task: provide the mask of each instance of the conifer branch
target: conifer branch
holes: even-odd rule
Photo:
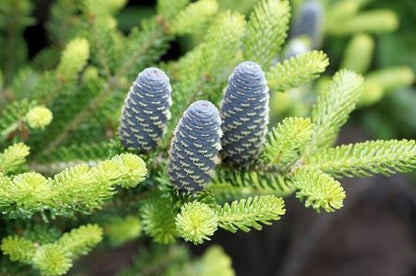
[[[398,16],[393,12],[389,10],[373,10],[361,12],[353,16],[347,18],[337,19],[328,22],[326,31],[331,34],[338,35],[343,35],[355,33],[364,32],[379,34],[396,30],[399,24]]]
[[[20,101],[15,101],[5,107],[1,114],[0,121],[0,143],[7,139],[10,134],[17,129],[21,128],[23,125],[24,119],[28,111],[34,106],[34,102],[30,102],[27,100]]]
[[[291,164],[296,161],[306,145],[311,140],[313,131],[313,126],[309,118],[308,119],[297,117],[289,117],[284,119],[280,124],[269,133],[269,136],[263,150],[263,159],[266,163],[275,165],[279,167],[283,167]]]
[[[175,218],[177,214],[178,210],[173,206],[173,201],[169,198],[165,198],[159,197],[158,193],[156,196],[150,198],[145,200],[142,204],[140,208],[140,213],[144,231],[153,238],[154,241],[159,243],[166,244],[171,243],[175,240],[178,235],[175,222]]]
[[[169,22],[171,20],[175,17],[183,10],[184,10],[190,1],[188,0],[179,0],[175,1],[167,0],[158,0],[157,3],[157,14],[161,16],[166,20]]]
[[[119,246],[131,240],[135,239],[140,236],[142,228],[142,224],[139,218],[135,217],[136,216],[128,215],[130,216],[122,217],[115,216],[108,220],[110,221],[104,226],[104,232],[110,242],[114,246]]]
[[[334,179],[330,176],[318,170],[313,170],[306,168],[300,168],[295,170],[291,178],[297,190],[296,197],[300,200],[305,202],[305,207],[309,208],[310,207],[314,208],[319,214],[322,209],[328,212],[332,212],[343,207],[343,201],[346,195],[344,190],[339,182]]]
[[[181,207],[181,211],[176,217],[176,227],[178,231],[179,235],[185,239],[185,241],[190,241],[195,244],[199,244],[204,242],[204,240],[210,240],[209,236],[212,236],[217,229],[218,225],[217,217],[213,209],[210,208],[207,204],[195,201],[194,202],[187,203]]]
[[[250,15],[247,27],[247,32],[243,39],[243,51],[244,59],[253,61],[259,64],[265,68],[269,67],[273,58],[277,55],[281,48],[281,47],[287,36],[287,31],[289,27],[290,9],[288,1],[284,0],[262,0],[254,7],[254,11]]]
[[[37,212],[43,212],[47,210],[53,215],[68,216],[73,215],[74,211],[85,213],[91,213],[93,210],[100,209],[104,202],[116,193],[114,190],[116,185],[126,188],[135,187],[139,182],[143,181],[147,172],[144,162],[139,157],[132,154],[124,154],[116,156],[109,160],[103,161],[94,167],[90,168],[86,165],[78,165],[74,167],[66,169],[56,175],[52,178],[47,179],[38,173],[30,172],[17,175],[12,178],[4,175],[0,173],[0,181],[2,188],[0,192],[0,208],[4,214],[11,218],[28,218]]]
[[[31,265],[38,270],[42,275],[49,276],[55,276],[64,275],[73,266],[73,261],[81,255],[85,255],[102,240],[102,229],[97,225],[88,224],[90,225],[84,225],[65,234],[56,241],[40,245],[28,239],[16,236],[9,236],[3,239],[1,245],[1,249],[5,255],[8,255],[12,261],[17,261]]]
[[[26,161],[26,158],[29,154],[29,147],[22,143],[17,143],[10,146],[3,151],[0,155],[0,172],[6,173],[11,172],[15,170]]]
[[[199,1],[191,3],[185,8],[180,11],[173,19],[170,23],[169,28],[169,32],[172,34],[182,35],[184,34],[191,33],[203,23],[207,21],[212,15],[216,13],[218,6],[216,0],[199,0]]]
[[[334,76],[330,84],[327,88],[320,92],[317,101],[312,110],[312,121],[314,125],[314,131],[311,143],[308,147],[308,152],[312,152],[320,148],[324,148],[332,145],[336,139],[341,126],[345,123],[348,118],[350,113],[354,110],[360,95],[363,82],[363,78],[359,75],[347,70],[341,70]]]
[[[380,173],[384,175],[390,175],[399,172],[406,172],[410,171],[416,167],[416,140],[390,140],[384,141],[380,140],[378,141],[368,141],[361,143],[338,146],[334,148],[329,148],[306,157],[304,161],[306,167],[321,170],[336,177],[340,177],[344,176],[351,177],[355,176],[366,177]]]
[[[329,64],[328,56],[323,51],[311,51],[304,54],[292,57],[270,68],[269,72],[266,73],[266,79],[268,80],[268,84],[271,90],[276,91],[284,91],[288,89],[297,87],[302,84],[311,81],[319,76],[319,74],[323,72]]]
[[[220,227],[231,232],[235,232],[240,229],[245,232],[249,232],[251,227],[257,230],[262,230],[262,225],[260,224],[270,225],[273,220],[278,220],[281,216],[285,214],[284,201],[280,198],[269,195],[266,196],[260,196],[250,197],[246,199],[242,199],[238,201],[234,201],[230,204],[226,203],[217,211],[218,222]]]
[[[24,263],[29,263],[33,257],[36,251],[36,247],[34,243],[28,239],[16,236],[9,236],[2,239],[1,245],[1,249],[6,256],[7,254],[12,261],[18,261]]]
[[[235,168],[218,168],[214,177],[211,183],[218,184],[225,183],[230,184],[236,187],[249,187],[254,189],[255,191],[267,193],[272,193],[276,194],[280,196],[284,196],[289,194],[293,192],[293,188],[290,182],[288,182],[282,174],[282,172],[273,168],[271,171],[266,170],[263,168],[254,167],[251,171],[242,171]]]

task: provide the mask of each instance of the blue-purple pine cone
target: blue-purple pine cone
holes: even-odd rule
[[[228,81],[220,111],[220,115],[222,122],[222,127],[223,135],[221,140],[222,150],[220,155],[225,163],[237,165],[244,168],[253,164],[258,158],[262,150],[265,141],[267,130],[267,126],[269,119],[269,91],[265,77],[260,65],[253,62],[244,62],[237,66]]]
[[[150,67],[139,73],[137,79],[133,84],[126,98],[122,113],[119,132],[122,143],[124,147],[137,150],[142,153],[147,153],[156,147],[165,129],[167,120],[171,117],[169,109],[171,105],[171,86],[168,76],[161,70],[154,67]]]
[[[168,172],[171,184],[177,189],[181,191],[194,193],[200,191],[207,186],[214,171],[215,167],[219,161],[218,155],[221,148],[221,124],[218,110],[213,104],[207,101],[199,100],[190,105],[183,115],[175,130],[169,153],[168,166]]]
[[[309,38],[313,49],[318,49],[321,45],[323,33],[323,9],[322,5],[319,1],[315,0],[308,0],[301,6],[297,16],[293,25],[291,29],[291,38],[300,37],[300,36]]]

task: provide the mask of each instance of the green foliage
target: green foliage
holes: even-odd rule
[[[269,137],[263,149],[263,158],[265,162],[275,164],[280,167],[289,165],[296,161],[307,144],[311,140],[313,132],[313,126],[310,119],[295,117],[289,117],[284,119],[280,124],[269,133]]]
[[[25,120],[30,127],[34,129],[43,129],[48,125],[49,125],[52,120],[53,116],[51,111],[47,108],[43,106],[36,106],[33,108],[31,108],[25,117]]]
[[[11,172],[19,168],[26,160],[26,158],[29,154],[29,147],[22,143],[17,143],[12,145],[7,148],[1,153],[0,154],[0,172]]]
[[[283,91],[288,89],[297,87],[302,84],[309,82],[319,76],[319,74],[323,72],[329,63],[327,55],[321,51],[311,51],[301,55],[296,56],[277,64],[276,66],[270,68],[270,71],[266,73],[266,76],[270,89],[276,91]]]
[[[16,101],[11,104],[7,105],[3,110],[1,114],[0,121],[0,142],[8,138],[8,136],[12,134],[13,131],[20,130],[24,127],[24,119],[26,114],[34,104],[26,100]]]
[[[210,240],[209,236],[212,236],[217,229],[218,223],[216,215],[214,211],[206,204],[198,202],[190,202],[192,203],[187,203],[181,207],[181,211],[176,217],[176,226],[178,230],[180,236],[184,238],[186,241],[190,241],[195,244],[199,244],[204,242],[204,240]]]
[[[212,182],[215,184],[226,184],[231,185],[235,187],[239,187],[241,192],[241,188],[249,188],[255,191],[264,192],[272,192],[282,196],[289,194],[294,191],[291,185],[282,175],[268,172],[267,170],[262,170],[262,168],[258,168],[258,170],[254,169],[250,171],[242,171],[235,169],[231,170],[227,169],[217,169],[216,174]]]
[[[142,227],[141,221],[136,217],[130,215],[124,218],[122,217],[112,217],[109,222],[109,223],[105,225],[105,233],[109,240],[112,245],[117,246],[121,245],[128,241],[132,240],[140,236],[140,234]]]
[[[261,224],[270,225],[274,220],[278,220],[285,214],[284,201],[280,198],[270,195],[265,196],[260,196],[250,197],[246,199],[242,199],[238,201],[234,201],[230,204],[226,203],[218,210],[217,214],[219,226],[224,229],[233,232],[240,230],[247,232],[252,228],[259,230],[263,229]]]
[[[146,275],[151,276],[166,275],[168,270],[172,270],[176,271],[181,269],[185,262],[190,261],[189,253],[186,247],[181,245],[164,246],[158,245],[154,245],[149,248],[141,249],[139,253],[140,258],[135,258],[134,262],[132,266],[124,270],[117,275],[121,276],[125,276]],[[172,274],[175,275],[184,275],[179,273],[180,274]]]
[[[409,85],[413,83],[415,79],[415,74],[411,68],[407,66],[399,66],[397,67],[392,67],[384,69],[374,71],[367,75],[366,82],[371,83],[377,84],[383,88],[383,90],[388,91]]]
[[[351,17],[345,18],[339,18],[333,21],[328,22],[327,27],[327,32],[331,34],[338,35],[342,35],[360,32],[379,33],[390,32],[396,30],[398,27],[398,18],[396,14],[391,11],[387,10],[373,10],[359,13]]]
[[[346,195],[340,183],[333,178],[407,172],[416,168],[416,145],[414,140],[371,141],[333,147],[339,131],[358,102],[362,105],[373,103],[390,90],[414,82],[414,74],[409,67],[392,67],[369,73],[365,82],[357,73],[341,69],[331,80],[321,79],[317,86],[304,84],[312,82],[328,67],[328,56],[321,51],[307,51],[309,46],[300,37],[288,42],[286,54],[279,53],[287,35],[291,8],[288,0],[263,0],[255,4],[251,1],[180,0],[176,1],[158,0],[156,14],[150,14],[133,28],[120,30],[115,16],[127,4],[125,0],[80,1],[56,0],[52,5],[46,25],[50,44],[39,52],[31,61],[27,61],[23,32],[33,21],[30,17],[32,6],[29,0],[0,0],[0,44],[5,46],[0,54],[0,108],[0,211],[3,216],[2,273],[9,275],[26,268],[21,274],[62,275],[68,272],[76,259],[88,253],[102,240],[105,233],[109,242],[102,245],[103,250],[135,240],[141,253],[123,275],[233,275],[229,258],[217,247],[211,248],[201,258],[191,259],[185,248],[172,244],[181,238],[197,245],[209,240],[219,227],[232,232],[261,228],[281,218],[285,211],[283,196],[294,194],[309,207],[319,211],[332,212],[341,208]],[[193,194],[172,189],[168,172],[169,145],[178,122],[185,110],[196,100],[209,100],[216,107],[226,100],[222,92],[234,67],[248,60],[259,62],[265,72],[268,85],[261,79],[262,91],[285,92],[273,95],[279,108],[285,105],[285,98],[294,101],[293,110],[302,105],[302,117],[282,118],[269,133],[269,140],[257,146],[263,149],[261,157],[242,168],[232,163],[217,163],[215,158],[209,159],[199,143],[182,142],[175,145],[192,157],[191,168],[176,168],[183,177],[201,177],[208,186]],[[163,68],[172,83],[172,116],[160,144],[148,153],[138,156],[138,151],[124,148],[117,134],[123,100],[137,74],[150,66]],[[356,35],[356,31],[374,33],[390,31],[398,26],[396,14],[380,10],[359,11],[368,1],[341,0],[334,3],[326,3],[326,33],[334,35],[354,34],[342,63],[347,69],[365,73],[372,62],[373,40],[366,34]],[[261,98],[249,95],[242,101],[234,101],[228,114],[237,127],[232,135],[242,133],[247,126],[255,131],[244,143],[266,133],[257,129],[266,129],[258,119],[246,126],[248,114],[239,111],[246,105],[265,107],[259,118],[269,118],[268,92]],[[161,59],[171,42],[179,35],[194,42],[189,51],[174,61]],[[204,160],[214,174],[211,181],[207,175],[189,175]],[[134,121],[142,127],[152,127],[145,122],[158,122],[160,118],[150,117]],[[197,125],[201,140],[207,137],[207,121]],[[223,7],[237,6],[246,13],[253,7],[253,11],[247,16]],[[309,100],[313,101],[315,89],[319,94],[309,119]],[[138,108],[145,103],[138,96],[128,103]],[[240,81],[252,89],[258,89],[255,81],[247,82],[244,76]],[[219,151],[221,130],[212,142]],[[292,48],[298,42],[302,44],[301,55]],[[187,138],[193,139],[194,131],[189,131]],[[152,246],[152,243],[170,244],[165,246]],[[196,33],[206,33],[203,37],[195,37]],[[149,92],[149,102],[155,96]],[[88,222],[101,223],[102,227]],[[88,269],[79,273],[89,274]]]
[[[65,234],[58,240],[57,244],[64,249],[69,252],[70,258],[78,258],[79,256],[87,254],[92,248],[102,240],[103,231],[98,225],[94,225],[90,224],[91,225],[84,225]]]
[[[295,170],[292,176],[292,180],[297,190],[296,197],[305,202],[305,206],[314,208],[319,214],[322,209],[328,212],[332,212],[343,207],[343,201],[346,195],[344,190],[339,182],[334,179],[330,176],[318,170],[311,170],[307,168],[301,168],[296,170]]]
[[[28,0],[4,0],[0,6],[0,45],[2,45],[2,50],[0,53],[0,68],[4,75],[5,83],[9,83],[12,78],[17,71],[19,67],[23,65],[26,61],[27,55],[27,47],[23,35],[24,29],[28,26],[34,23],[34,19],[30,16],[34,5]]]
[[[224,251],[218,246],[210,246],[205,252],[201,258],[196,260],[192,262],[189,262],[181,266],[173,266],[169,268],[166,274],[168,276],[190,276],[194,275],[209,276],[234,276],[235,274],[232,268],[231,263],[230,257],[226,255]]]
[[[180,0],[176,1],[166,0],[161,0],[157,1],[157,14],[161,15],[164,19],[169,21],[175,17],[181,11],[185,8],[190,1],[188,0]]]
[[[288,1],[284,0],[262,0],[254,7],[254,11],[250,15],[247,27],[247,32],[243,39],[243,47],[244,59],[253,61],[259,64],[265,68],[268,68],[271,64],[272,59],[276,56],[286,38],[289,25],[290,13],[290,9]]]
[[[71,268],[72,264],[71,260],[68,253],[65,249],[61,247],[57,244],[49,244],[41,247],[37,250],[33,258],[33,265],[36,269],[40,271],[42,275],[48,276],[61,275],[65,274]]]
[[[215,0],[200,0],[190,4],[184,9],[175,16],[170,25],[170,32],[173,34],[184,34],[192,32],[201,24],[208,20],[212,15],[216,13],[218,6]]]
[[[37,212],[43,212],[47,210],[53,215],[72,216],[75,211],[89,213],[96,209],[100,209],[104,201],[112,197],[115,193],[115,186],[118,185],[125,188],[131,188],[136,186],[139,182],[143,181],[147,172],[144,162],[137,156],[130,154],[118,155],[109,160],[103,161],[90,168],[86,165],[78,165],[67,169],[57,174],[52,178],[46,178],[38,173],[30,172],[17,175],[12,178],[0,174],[0,180],[3,188],[0,194],[0,205],[3,214],[12,218],[21,217],[28,218]]]
[[[178,235],[177,229],[176,228],[175,219],[177,212],[176,208],[174,208],[172,200],[168,198],[156,198],[147,199],[142,205],[140,210],[141,218],[143,225],[143,229],[146,233],[152,237],[155,242],[166,244],[168,243],[172,243]]]
[[[123,7],[127,2],[127,0],[104,0],[100,2],[100,5],[96,5],[98,4],[93,0],[83,0],[83,4],[88,11],[93,14],[97,16],[102,15],[110,15],[115,13]]]
[[[29,263],[33,257],[36,251],[36,247],[31,241],[21,237],[13,236],[8,236],[2,240],[1,249],[6,256],[7,254],[12,261],[19,261],[25,263]]]
[[[329,148],[306,157],[304,161],[308,168],[321,170],[336,177],[340,177],[345,176],[350,177],[355,176],[366,177],[380,173],[386,175],[390,175],[399,172],[406,172],[410,171],[416,167],[416,142],[413,140],[392,140],[384,141],[380,140],[378,141],[368,141],[361,143],[338,146],[334,148]]]
[[[320,93],[318,97],[317,102],[314,106],[312,112],[312,121],[314,125],[314,132],[312,136],[312,141],[310,147],[310,151],[321,148],[331,146],[335,141],[340,128],[347,120],[349,115],[354,109],[360,95],[363,81],[362,77],[350,71],[345,70],[341,70],[334,76],[329,86]]]
[[[341,68],[347,69],[361,74],[365,73],[368,69],[370,67],[373,56],[374,48],[374,41],[372,37],[366,34],[358,34],[353,37],[348,44],[344,54],[344,57],[341,66]]]
[[[4,253],[10,256],[11,261],[17,261],[31,265],[39,271],[41,275],[52,276],[64,275],[73,266],[73,261],[81,255],[86,254],[102,240],[102,229],[97,225],[88,224],[90,225],[84,225],[65,234],[60,238],[54,242],[41,245],[35,243],[27,239],[16,236],[8,236],[2,240],[1,248]]]
[[[57,73],[63,78],[70,79],[74,79],[82,68],[84,67],[89,57],[89,44],[87,40],[81,38],[77,38],[71,41],[70,41],[66,48],[62,53],[61,60],[57,68]]]

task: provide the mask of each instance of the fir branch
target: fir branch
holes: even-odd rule
[[[226,183],[240,188],[245,187],[249,187],[254,189],[254,191],[265,193],[272,193],[276,194],[280,196],[284,196],[289,194],[293,192],[293,188],[290,182],[289,182],[282,176],[281,172],[276,172],[276,170],[268,171],[263,168],[256,168],[256,167],[249,171],[242,171],[235,168],[218,168],[214,177],[213,178],[212,183],[217,184]]]
[[[284,119],[280,124],[269,133],[269,137],[263,149],[263,159],[266,163],[275,165],[279,167],[283,167],[291,164],[295,162],[306,145],[311,140],[313,131],[313,126],[309,118],[308,119],[297,117],[289,117]]]
[[[2,50],[0,53],[0,68],[4,75],[5,83],[8,84],[19,67],[26,62],[28,53],[27,46],[23,34],[25,28],[34,23],[34,19],[31,16],[33,5],[31,1],[27,0],[22,0],[18,1],[12,0],[2,1],[2,8],[0,11],[0,21],[2,31],[0,37],[0,45],[2,45]]]
[[[73,144],[66,146],[62,146],[57,148],[48,155],[37,158],[38,163],[31,163],[32,168],[39,170],[43,164],[45,167],[43,168],[49,168],[52,170],[62,167],[63,169],[70,166],[64,165],[73,162],[82,162],[91,164],[93,162],[104,160],[111,157],[117,153],[123,151],[123,148],[119,140],[113,139],[115,140],[111,140],[98,143],[89,143]]]
[[[12,261],[18,261],[24,263],[29,263],[33,257],[36,251],[35,244],[31,241],[27,239],[21,237],[15,236],[9,236],[2,239],[1,245],[1,249],[4,255],[8,255]]]
[[[409,172],[416,167],[416,140],[389,140],[385,141],[379,140],[377,141],[368,141],[361,143],[338,146],[334,148],[329,148],[306,157],[304,161],[306,167],[313,169],[319,169],[336,177],[340,177],[344,176],[351,177],[355,176],[366,177],[379,173],[386,175],[390,175],[399,172]]]
[[[24,120],[27,113],[34,105],[34,102],[30,102],[27,100],[20,101],[15,101],[7,105],[2,112],[0,118],[0,143],[7,139],[10,134],[17,129],[21,129],[23,126]]]
[[[390,67],[372,71],[372,72],[367,75],[365,81],[370,84],[376,84],[382,87],[384,91],[388,91],[396,89],[404,86],[411,85],[415,80],[415,74],[412,68],[408,66],[397,66],[393,67]]]
[[[115,14],[127,4],[127,0],[105,0],[101,1],[100,5],[97,5],[97,2],[94,0],[84,0],[82,5],[84,6],[84,10],[85,8],[91,16],[103,17]]]
[[[312,138],[311,144],[309,145],[308,152],[312,152],[320,148],[324,148],[332,145],[335,141],[341,127],[346,121],[349,115],[354,109],[360,95],[363,82],[363,78],[359,75],[347,70],[342,70],[335,74],[329,87],[320,92],[317,101],[312,110],[312,121],[314,125],[314,132]]]
[[[172,265],[167,269],[166,276],[192,276],[196,275],[201,276],[234,276],[235,273],[232,267],[230,257],[226,255],[223,249],[217,245],[209,247],[204,253],[202,257],[193,261],[184,263],[183,265]]]
[[[266,68],[270,65],[272,60],[280,50],[283,43],[287,36],[287,31],[289,26],[290,12],[289,2],[285,0],[280,1],[272,0],[263,0],[254,7],[254,11],[250,15],[247,27],[247,32],[243,40],[243,49],[244,59],[253,61],[258,63]]]
[[[57,244],[47,244],[37,249],[32,261],[35,268],[40,271],[43,276],[53,276],[64,275],[72,266],[72,262],[69,253],[63,248]]]
[[[9,236],[3,239],[1,245],[1,249],[5,255],[9,255],[11,260],[29,264],[41,272],[42,275],[49,276],[56,276],[65,274],[72,266],[74,260],[80,256],[86,254],[102,240],[102,229],[97,225],[84,225],[69,232],[64,234],[61,238],[50,243],[40,245],[22,237],[14,236]]]
[[[188,0],[179,0],[175,1],[167,0],[158,0],[157,3],[157,14],[161,16],[166,20],[169,22],[170,21],[182,11],[187,6],[190,1]]]
[[[238,201],[234,201],[230,204],[226,203],[217,211],[218,222],[220,227],[231,232],[235,232],[239,229],[247,233],[252,228],[259,230],[263,229],[261,224],[270,225],[273,220],[279,220],[281,216],[285,214],[284,201],[280,198],[270,195],[266,196],[260,196],[250,197],[246,199],[242,199]]]
[[[82,255],[85,255],[102,240],[103,236],[103,231],[98,225],[94,224],[87,224],[89,225],[84,225],[69,232],[64,234],[57,242],[57,245],[64,249],[68,252],[71,259],[75,259]]]
[[[313,170],[306,168],[299,168],[294,171],[291,178],[297,190],[296,197],[305,202],[305,207],[309,208],[310,207],[314,208],[319,214],[322,208],[327,212],[332,212],[343,207],[343,201],[346,195],[344,190],[339,182],[334,179],[330,176],[318,170]]]
[[[337,18],[329,22],[328,22],[326,30],[329,34],[338,35],[346,35],[361,32],[365,32],[377,34],[389,32],[396,30],[399,24],[398,16],[393,12],[389,10],[383,10],[374,10],[366,11],[359,13],[354,16],[346,18]]]
[[[87,40],[82,38],[77,38],[70,41],[63,52],[61,58],[61,60],[56,70],[58,76],[67,79],[71,80],[76,78],[81,69],[85,66],[89,57],[89,44]]]
[[[133,266],[129,268],[122,271],[118,276],[135,276],[139,275],[144,276],[153,276],[164,275],[163,273],[169,268],[183,263],[189,260],[189,253],[186,247],[182,245],[163,246],[159,245],[153,245],[149,248],[140,250],[140,254],[134,260]]]
[[[164,35],[160,26],[152,21],[153,28],[149,28],[149,23],[144,23],[144,28],[140,35],[138,41],[135,39],[131,42],[140,43],[137,48],[137,44],[129,44],[126,46],[134,46],[134,52],[128,52],[129,56],[121,57],[119,58],[124,62],[117,66],[117,71],[112,76],[111,72],[106,72],[109,74],[107,82],[103,84],[100,92],[94,94],[78,112],[62,125],[64,129],[60,129],[59,134],[48,141],[48,145],[44,147],[40,155],[47,155],[66,140],[69,135],[75,131],[87,118],[103,105],[109,96],[118,88],[120,79],[130,72],[133,66],[139,67],[143,67],[148,60],[140,58],[145,53],[154,47],[156,48],[160,48],[160,41]],[[159,50],[157,57],[162,53]],[[164,45],[165,42],[161,43]]]
[[[177,214],[178,210],[173,206],[174,202],[169,198],[161,198],[158,194],[155,196],[145,200],[142,204],[140,208],[140,213],[144,231],[153,238],[154,241],[160,243],[165,244],[174,242],[178,234],[175,223],[175,218]]]
[[[111,245],[115,246],[119,246],[140,236],[142,228],[142,224],[139,218],[134,216],[130,215],[125,217],[121,217],[115,216],[109,219],[108,223],[105,224],[104,228],[104,232],[108,239]]]
[[[217,229],[218,225],[217,217],[213,209],[212,209],[206,204],[200,202],[194,201],[183,205],[180,212],[176,217],[176,227],[180,236],[186,241],[190,241],[196,244],[200,244],[204,242],[204,240],[210,240],[209,236],[212,236]]]
[[[38,129],[43,130],[46,126],[50,124],[53,118],[53,115],[51,111],[47,108],[43,106],[34,106],[36,107],[30,109],[24,118],[27,125],[33,129]]]
[[[123,45],[123,50],[124,56],[121,57],[122,62],[115,75],[115,79],[120,79],[124,77],[129,77],[135,74],[146,66],[155,62],[164,53],[167,48],[167,44],[172,37],[166,33],[162,24],[155,18],[151,18],[147,20],[143,20],[138,28],[133,28]]]
[[[131,188],[136,186],[139,182],[143,181],[147,172],[143,161],[139,157],[132,154],[123,154],[113,157],[112,159],[101,162],[96,166],[91,168],[85,165],[80,165],[66,169],[53,177],[48,179],[37,173],[31,172],[18,175],[12,178],[0,174],[0,181],[2,188],[0,191],[0,206],[3,214],[11,218],[30,218],[34,213],[49,210],[52,215],[71,216],[76,211],[84,213],[90,213],[96,209],[100,209],[104,202],[116,192],[114,190],[116,185],[126,188]]]
[[[222,182],[221,183],[219,179],[215,179],[206,187],[205,191],[213,195],[217,203],[224,203],[230,201],[230,200],[235,199],[246,197],[256,192],[252,188],[248,187],[238,187],[226,182]]]
[[[172,34],[181,35],[191,33],[202,24],[207,21],[210,17],[216,13],[218,6],[216,0],[200,0],[190,4],[184,9],[179,12],[173,19],[170,23],[169,28],[169,32]]]
[[[14,171],[20,167],[26,160],[26,158],[29,154],[29,147],[22,143],[17,143],[12,145],[7,148],[1,153],[0,154],[0,172],[5,172],[5,173]]]
[[[370,66],[373,58],[374,48],[375,43],[373,38],[369,35],[365,34],[357,34],[349,42],[345,51],[341,66],[341,68],[347,69],[361,74],[366,73]]]
[[[266,73],[266,79],[268,80],[268,84],[271,90],[278,91],[283,91],[288,89],[297,87],[302,84],[309,82],[316,78],[325,70],[329,63],[327,55],[321,51],[311,51],[304,54],[292,57],[289,59],[277,64],[276,66],[270,68],[269,72]]]

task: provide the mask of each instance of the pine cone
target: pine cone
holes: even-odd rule
[[[224,134],[221,141],[222,149],[221,156],[224,161],[245,167],[251,165],[258,157],[261,152],[264,143],[267,130],[269,107],[269,95],[266,80],[263,72],[260,66],[253,62],[242,62],[234,71],[230,77],[225,91],[220,114],[222,121],[222,130]]]
[[[168,168],[169,175],[172,185],[178,189],[183,191],[196,192],[202,190],[209,182],[212,174],[217,163],[219,162],[218,155],[221,146],[220,142],[221,138],[220,119],[217,108],[211,103],[207,101],[196,101],[185,112],[176,128],[169,153]]]
[[[299,10],[298,15],[293,25],[291,34],[290,38],[299,37],[306,37],[310,39],[312,48],[315,49],[320,48],[322,40],[323,30],[323,9],[322,5],[319,1],[313,0],[309,0],[302,5]]]
[[[169,109],[171,104],[171,88],[168,76],[158,68],[151,67],[142,71],[138,76],[136,80],[133,84],[126,98],[122,113],[119,131],[120,137],[123,144],[126,148],[136,149],[145,154],[156,147],[158,142],[164,131],[167,121],[170,117]]]

